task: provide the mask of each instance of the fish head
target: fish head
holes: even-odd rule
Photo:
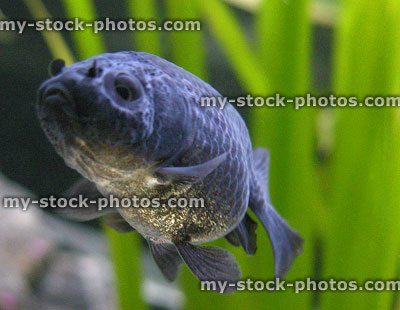
[[[86,177],[92,180],[97,177],[113,178],[139,168],[144,165],[146,160],[141,153],[142,145],[151,134],[153,130],[154,110],[153,97],[151,85],[143,71],[143,63],[133,61],[127,54],[102,54],[66,67],[61,59],[54,62],[49,66],[52,77],[43,83],[38,91],[37,102],[37,112],[42,127],[46,135],[57,151],[64,159],[67,165],[77,170]]]

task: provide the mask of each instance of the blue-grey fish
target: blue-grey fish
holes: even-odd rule
[[[280,278],[288,271],[295,258],[302,250],[302,239],[273,208],[268,193],[268,176],[269,156],[267,150],[262,148],[252,149],[250,137],[244,121],[234,107],[228,103],[222,111],[219,107],[201,106],[201,97],[223,97],[215,89],[194,75],[159,57],[144,52],[119,52],[102,54],[66,67],[61,60],[54,61],[50,67],[52,77],[43,83],[38,93],[37,111],[42,127],[48,138],[69,167],[77,170],[86,180],[78,184],[70,193],[83,193],[107,197],[111,195],[121,198],[139,197],[160,199],[161,207],[106,208],[100,211],[95,207],[68,210],[69,216],[78,220],[88,220],[102,216],[110,226],[121,232],[136,231],[146,239],[155,262],[168,280],[175,280],[182,260],[199,280],[222,280],[234,283],[241,278],[240,269],[232,253],[218,247],[199,245],[223,237],[233,244],[242,246],[247,254],[252,255],[256,250],[255,222],[247,212],[249,207],[267,231],[273,248],[275,263],[275,275]],[[202,199],[204,206],[200,208],[167,207],[170,198]]]

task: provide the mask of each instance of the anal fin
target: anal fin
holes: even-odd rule
[[[236,246],[236,247],[241,245],[238,237],[235,230],[232,231],[226,235],[225,234],[225,238],[231,245]]]
[[[243,219],[235,229],[235,231],[242,246],[245,251],[248,255],[253,255],[255,254],[257,249],[255,228],[256,230],[257,226],[257,223],[247,214],[246,213]]]
[[[247,255],[254,255],[257,249],[255,228],[257,228],[257,224],[246,212],[245,216],[235,229],[225,236],[225,237],[232,245],[237,246],[242,246]]]

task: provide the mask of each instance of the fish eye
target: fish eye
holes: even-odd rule
[[[124,100],[127,101],[134,101],[140,98],[141,96],[141,90],[132,79],[126,76],[122,75],[121,75],[116,78],[116,79],[114,83],[115,91],[118,95],[120,97]]]
[[[65,66],[65,61],[62,59],[54,59],[50,64],[48,69],[49,73],[50,76],[54,76],[62,72],[62,70]]]

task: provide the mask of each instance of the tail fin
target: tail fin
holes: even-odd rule
[[[263,193],[265,193],[265,197],[269,202],[269,171],[270,157],[269,152],[267,149],[259,147],[260,148],[255,148],[253,151],[253,162],[254,170],[256,178],[255,182],[259,184],[262,188]]]
[[[268,234],[273,248],[274,257],[275,277],[284,277],[289,270],[294,260],[302,251],[303,239],[299,236],[297,232],[290,228],[286,222],[276,211],[271,205],[266,205],[262,207],[251,205],[251,208],[261,222]]]
[[[269,153],[266,149],[258,148],[253,151],[255,178],[252,183],[249,204],[251,209],[261,222],[268,234],[273,248],[274,257],[275,277],[283,277],[289,270],[294,260],[302,251],[303,239],[287,223],[276,211],[270,202],[268,190]]]

